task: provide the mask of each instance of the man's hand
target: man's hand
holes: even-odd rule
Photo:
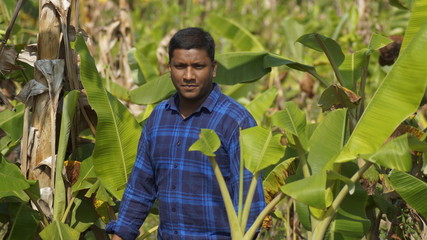
[[[115,234],[114,234],[111,240],[123,240],[121,237]]]

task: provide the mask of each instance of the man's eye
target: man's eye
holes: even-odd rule
[[[194,65],[193,67],[196,69],[203,69],[204,67],[204,65]]]

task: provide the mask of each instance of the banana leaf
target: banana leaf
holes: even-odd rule
[[[412,168],[412,160],[410,152],[407,138],[408,136],[406,134],[393,139],[389,142],[383,146],[376,152],[370,155],[361,155],[362,158],[367,159],[380,165],[387,168],[400,170],[401,171],[410,171]]]
[[[400,51],[402,53],[410,43],[423,24],[427,21],[427,0],[414,0],[413,3],[412,8],[412,12],[409,21],[402,44]]]
[[[60,240],[78,240],[80,235],[80,233],[69,226],[59,221],[54,220],[51,224],[50,224],[41,232],[40,233],[40,237],[44,240],[53,240],[51,239]]]
[[[274,88],[272,88],[264,92],[259,95],[247,105],[246,106],[247,110],[250,112],[257,122],[258,125],[261,125],[264,114],[273,103],[275,99],[277,94],[277,90]]]
[[[80,55],[81,59],[80,75],[84,87],[85,87],[90,105],[97,112],[98,120],[96,131],[96,142],[93,153],[93,157],[94,169],[97,176],[112,195],[118,199],[121,199],[124,189],[116,190],[121,186],[126,184],[135,160],[138,141],[141,131],[141,127],[125,106],[106,90],[102,84],[102,80],[97,71],[94,60],[90,54],[82,37],[78,37],[75,46]]]
[[[390,177],[391,182],[393,187],[398,194],[412,207],[425,218],[427,217],[427,203],[426,199],[427,193],[427,183],[411,175],[401,171],[393,170]]]
[[[205,155],[210,157],[214,157],[215,155],[216,150],[219,148],[221,143],[219,138],[217,134],[213,130],[209,129],[201,129],[201,133],[199,135],[200,138],[194,143],[193,143],[189,149],[189,151],[199,151]]]
[[[244,162],[244,166],[250,171],[254,174],[269,166],[277,163],[281,158],[284,154],[285,150],[284,146],[282,146],[280,142],[281,136],[280,134],[273,135],[272,131],[259,126],[249,128],[241,131],[242,147]]]
[[[17,166],[13,164],[8,162],[3,156],[4,155],[0,155],[0,193],[8,193],[13,194],[13,191],[21,191],[29,188],[31,186],[30,185],[22,174]]]
[[[10,240],[18,239],[27,240],[25,239],[31,240],[35,238],[35,234],[39,226],[40,219],[40,213],[34,210],[28,206],[28,203],[24,202],[18,203],[8,203],[8,208],[9,214],[12,220],[12,227],[10,231],[9,235],[7,239]]]
[[[213,14],[211,14],[207,20],[208,26],[213,29],[217,32],[222,36],[230,40],[236,49],[244,51],[261,51],[265,49],[258,39],[240,24],[228,18],[223,17]]]
[[[72,187],[72,195],[75,196],[78,192],[80,190],[85,189],[89,189],[96,181],[96,175],[94,171],[93,161],[93,157],[88,157],[90,158],[84,160],[80,165],[80,170],[78,179]]]
[[[272,124],[281,128],[285,130],[298,138],[301,143],[303,148],[306,149],[308,148],[308,140],[305,133],[306,129],[306,117],[304,112],[297,107],[296,103],[292,102],[285,102],[285,109],[281,111],[274,114],[272,118]]]
[[[284,185],[288,176],[294,173],[295,171],[294,167],[292,165],[293,161],[297,158],[290,158],[276,165],[273,170],[268,173],[263,182],[264,193],[266,200],[268,204],[276,195],[280,190],[280,186]]]
[[[130,98],[133,103],[142,104],[150,104],[157,103],[163,100],[172,95],[175,91],[172,81],[169,74],[164,74],[156,79],[148,82],[130,91]]]
[[[53,216],[56,221],[62,219],[66,206],[66,193],[62,171],[64,167],[64,162],[70,134],[71,127],[76,109],[77,102],[79,97],[79,91],[75,90],[68,93],[64,98],[63,110],[62,114],[60,134],[58,146],[58,150],[56,164],[55,189],[54,207],[54,211]]]
[[[75,200],[73,209],[70,215],[71,216],[70,223],[70,227],[81,233],[85,231],[96,222],[96,221],[99,217],[97,213],[94,208],[93,204],[92,199],[83,197],[84,196],[78,196]]]
[[[354,159],[357,155],[364,154],[371,154],[376,152],[403,120],[416,111],[423,96],[427,85],[427,76],[425,73],[425,64],[427,61],[427,50],[425,47],[427,44],[427,22],[421,27],[408,46],[400,55],[396,62],[379,87],[366,109],[343,150],[337,158],[335,162],[344,162]]]
[[[323,170],[333,170],[333,157],[337,155],[340,151],[344,144],[345,139],[346,125],[346,116],[347,110],[343,109],[338,109],[340,110],[333,111],[327,114],[323,121],[318,125],[311,138],[309,143],[310,149],[308,156],[307,161],[311,169],[312,174],[315,174]]]
[[[15,141],[19,139],[22,135],[23,122],[23,118],[25,106],[24,104],[17,104],[19,105],[15,106],[15,111],[5,110],[1,111],[0,114],[0,129],[4,130],[10,137],[11,141]]]

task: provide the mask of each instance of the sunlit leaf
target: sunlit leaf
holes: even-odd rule
[[[386,46],[387,45],[393,41],[391,39],[381,35],[377,34],[373,34],[370,41],[369,46],[368,48],[372,50],[378,50],[378,49]]]
[[[427,183],[411,175],[401,171],[393,170],[391,174],[390,179],[394,188],[399,195],[412,207],[424,217],[427,217],[427,201],[425,201],[425,196],[427,196]]]
[[[281,187],[282,192],[290,196],[298,201],[300,201],[310,206],[322,209],[326,207],[326,181],[327,177],[325,172],[321,172],[311,176],[294,182],[288,183]],[[307,186],[309,186],[309,192],[307,187]]]
[[[99,75],[93,59],[88,50],[82,37],[78,37],[75,46],[79,53],[81,58],[80,72],[81,80],[86,91],[90,105],[97,112],[98,121],[96,131],[96,142],[93,153],[94,169],[97,176],[108,189],[117,199],[121,199],[124,190],[116,190],[121,186],[127,182],[135,160],[138,141],[141,133],[141,127],[123,104],[106,90],[102,84],[102,80]]]
[[[296,159],[294,158],[290,158],[280,163],[271,171],[269,173],[265,178],[263,182],[264,193],[266,198],[266,202],[269,203],[275,196],[280,190],[280,186],[284,185],[288,176],[294,174],[296,170],[294,166],[293,168],[292,162]]]
[[[306,117],[303,111],[297,107],[296,103],[292,102],[285,102],[285,109],[281,111],[274,114],[272,118],[273,125],[282,128],[288,132],[294,135],[298,138],[305,150],[308,146],[308,141],[305,133],[306,123]]]
[[[325,119],[319,124],[312,136],[310,140],[310,149],[307,160],[313,175],[323,170],[333,170],[333,157],[337,155],[344,144],[344,140],[346,125],[346,109],[341,109],[339,110],[333,111],[326,115]]]
[[[246,106],[248,110],[252,115],[257,122],[258,125],[260,125],[263,118],[264,114],[273,103],[275,98],[276,98],[277,92],[276,88],[272,88],[264,92],[259,95]]]
[[[425,73],[425,64],[427,61],[427,50],[425,47],[427,44],[427,24],[424,24],[420,29],[406,49],[399,57],[394,65],[379,87],[354,130],[342,152],[336,161],[339,162],[348,161],[361,154],[370,154],[376,152],[401,122],[416,111],[423,96],[427,85],[427,76]]]
[[[49,240],[53,239],[60,240],[78,240],[80,235],[80,233],[69,226],[59,221],[54,221],[45,228],[44,228],[42,232],[40,232],[40,237],[44,240]]]
[[[215,155],[216,150],[219,148],[221,143],[219,138],[215,131],[210,129],[201,129],[201,131],[199,135],[199,139],[194,143],[190,146],[189,151],[199,151],[203,153],[203,154],[207,156],[214,157]]]
[[[248,170],[255,174],[257,172],[269,166],[277,163],[281,158],[284,154],[284,147],[280,143],[281,135],[279,134],[273,135],[272,131],[263,128],[259,126],[249,128],[241,131],[242,139],[242,144],[243,154],[245,166]]]
[[[264,50],[264,48],[258,39],[252,34],[248,30],[238,23],[228,18],[223,17],[213,14],[211,14],[207,21],[208,25],[212,28],[222,36],[228,39],[230,39],[233,44],[237,49],[245,51],[260,51]]]
[[[410,171],[412,168],[412,161],[410,153],[408,144],[407,135],[403,135],[393,139],[389,142],[380,148],[378,151],[371,155],[362,155],[362,157],[376,163],[380,165],[388,168],[395,169],[403,171]]]
[[[413,2],[412,8],[412,12],[406,30],[402,44],[401,48],[400,53],[403,53],[422,26],[427,22],[427,0],[416,0],[411,2]],[[389,0],[392,1],[400,1],[398,0]]]
[[[6,132],[10,137],[11,141],[15,141],[19,139],[22,135],[23,120],[25,105],[23,104],[17,104],[19,105],[15,106],[15,111],[11,111],[7,109],[0,112],[0,128]]]

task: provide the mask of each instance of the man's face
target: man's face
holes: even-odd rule
[[[181,99],[185,101],[191,100],[195,102],[202,101],[209,95],[212,88],[212,80],[216,75],[216,63],[211,61],[206,51],[202,49],[175,49],[173,52],[173,56],[170,62],[170,73],[172,81]]]

